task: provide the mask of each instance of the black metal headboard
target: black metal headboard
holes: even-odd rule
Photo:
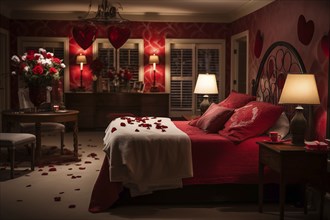
[[[277,104],[279,99],[279,97],[283,88],[287,73],[305,73],[306,71],[305,66],[299,54],[295,48],[291,44],[281,41],[279,41],[272,44],[267,50],[261,61],[258,71],[256,80],[253,83],[252,93],[257,97],[257,100]]]

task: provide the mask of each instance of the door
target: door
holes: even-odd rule
[[[231,56],[231,89],[241,93],[248,93],[249,89],[248,76],[248,31],[246,31],[233,36],[232,35],[231,49],[232,47]]]

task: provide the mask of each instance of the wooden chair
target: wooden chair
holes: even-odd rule
[[[60,142],[61,154],[63,154],[64,142],[65,125],[61,123],[49,122],[45,123],[41,123],[41,132],[60,132]],[[33,103],[31,101],[29,97],[29,89],[27,88],[19,88],[18,93],[19,103],[20,109],[24,109],[33,108],[35,107]],[[35,124],[33,123],[20,123],[20,132],[26,133],[30,133],[35,134]]]
[[[0,147],[3,148],[1,147],[7,148],[9,153],[11,170],[10,175],[12,179],[14,176],[15,155],[15,149],[18,147],[25,146],[29,146],[30,144],[31,150],[31,169],[33,172],[34,168],[34,164],[35,148],[36,136],[32,134],[22,133],[0,133]]]

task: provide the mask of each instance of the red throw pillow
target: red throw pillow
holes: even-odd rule
[[[197,127],[210,133],[216,133],[221,129],[222,129],[224,125],[230,117],[233,114],[234,110],[229,108],[223,107],[213,103],[211,105],[203,115],[197,120],[196,125]]]
[[[251,137],[257,136],[262,134],[266,132],[269,128],[273,126],[280,116],[284,109],[283,107],[264,102],[253,101],[238,109],[236,109],[234,113],[230,118],[224,125],[224,129],[219,131],[219,134],[226,137],[234,142],[239,142]]]
[[[243,107],[243,106],[252,101],[255,101],[256,99],[256,97],[248,94],[239,93],[234,91],[232,91],[226,99],[219,103],[219,105],[224,107],[236,109],[237,108]]]

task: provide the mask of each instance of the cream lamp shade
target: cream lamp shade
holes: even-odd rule
[[[197,80],[194,92],[196,94],[218,94],[218,90],[217,85],[216,78],[214,74],[199,74]]]
[[[149,64],[153,64],[153,70],[155,70],[156,66],[156,64],[159,64],[159,57],[157,55],[153,54],[154,55],[150,55],[149,60]]]
[[[80,53],[81,54],[77,56],[76,59],[76,64],[80,64],[80,68],[82,71],[83,67],[83,64],[87,64],[87,61],[86,56]]]
[[[282,92],[279,102],[281,104],[320,104],[320,101],[315,78],[314,74],[288,74]]]

